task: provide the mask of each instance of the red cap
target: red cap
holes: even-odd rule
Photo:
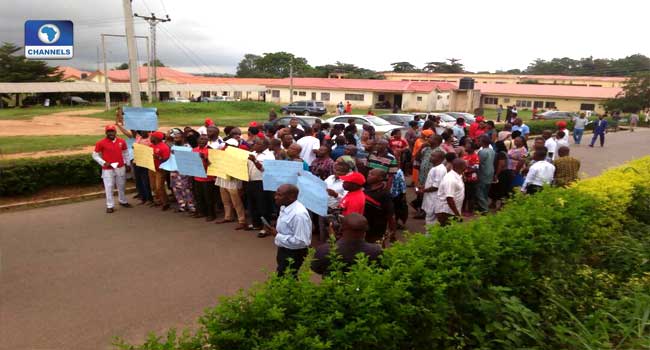
[[[567,127],[567,122],[565,121],[558,121],[556,124],[556,125],[558,128],[563,129]]]
[[[483,116],[479,116],[477,117],[476,118],[476,122],[481,122],[485,121],[485,118]]]
[[[110,131],[108,130],[116,131],[116,126],[114,125],[106,125],[105,127],[105,131]]]
[[[210,118],[206,118],[205,121],[206,126],[213,125],[214,123]]]
[[[255,121],[251,121],[248,125],[250,127],[257,127],[258,125],[259,124]]]
[[[260,131],[259,133],[258,131],[257,137],[264,138],[265,138],[265,134],[264,133]]]
[[[340,179],[344,181],[345,182],[349,182],[354,183],[360,185],[364,185],[366,180],[365,179],[364,175],[358,172],[353,172],[346,175],[340,177]]]
[[[153,132],[152,135],[153,136],[161,140],[164,140],[165,138],[165,134],[161,132],[157,131],[155,132]]]

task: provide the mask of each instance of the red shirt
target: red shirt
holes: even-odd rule
[[[474,154],[466,154],[461,157],[467,162],[467,167],[464,174],[464,178],[466,182],[474,182],[478,181],[478,176],[476,172],[476,168],[480,162],[477,152],[472,153]]]
[[[208,163],[207,165],[209,150],[207,146],[204,148],[197,147],[193,148],[193,152],[195,152],[200,153],[205,155],[205,159],[202,159],[204,168],[205,168],[207,172]],[[209,176],[205,177],[194,177],[195,181],[202,182],[208,182],[215,181],[215,177],[213,176]]]
[[[365,202],[365,192],[361,189],[357,191],[348,192],[342,199],[339,206],[343,209],[342,215],[348,215],[352,213],[358,213],[362,215],[364,214]]]
[[[393,138],[391,138],[389,142],[389,145],[391,149],[394,153],[398,150],[401,150],[408,147],[409,146],[407,141],[402,138],[397,139]]]
[[[477,122],[475,122],[470,125],[468,135],[472,140],[474,140],[478,137],[477,132],[479,129],[479,123]]]
[[[154,162],[156,171],[158,171],[161,163],[169,159],[171,152],[170,154],[170,149],[168,145],[167,144],[163,142],[159,142],[158,144],[150,144],[153,149]]]
[[[96,143],[95,148],[95,152],[101,153],[102,159],[107,163],[101,168],[106,169],[113,169],[110,164],[117,162],[118,164],[118,168],[124,166],[124,160],[122,152],[128,149],[125,141],[117,136],[113,141],[107,138],[104,138]]]

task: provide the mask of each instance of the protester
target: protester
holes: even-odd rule
[[[213,149],[222,149],[224,146],[224,142],[219,136],[220,131],[218,127],[216,125],[212,124],[207,127],[208,145],[207,143],[208,148]]]
[[[601,148],[602,147],[604,147],[605,139],[605,134],[608,126],[608,122],[604,119],[602,115],[598,115],[598,119],[595,123],[593,136],[590,144],[589,147],[593,147],[595,143],[597,138],[599,138]]]
[[[191,217],[198,218],[206,217],[206,221],[213,221],[216,219],[215,212],[216,199],[218,195],[217,187],[214,186],[215,177],[213,176],[199,177],[195,176],[193,185],[194,191],[193,196],[196,202],[196,213]],[[193,152],[199,153],[206,171],[209,164],[208,154],[209,148],[207,147],[208,139],[207,135],[202,135],[199,137],[197,147],[193,148]]]
[[[306,162],[308,166],[311,165],[316,156],[315,152],[320,148],[320,142],[317,138],[313,136],[313,132],[311,127],[307,126],[304,129],[304,136],[297,140],[296,143],[301,146],[301,152],[300,157]]]
[[[277,267],[276,271],[279,277],[287,274],[287,269],[291,269],[292,276],[296,276],[306,257],[311,243],[312,227],[312,222],[308,210],[297,199],[299,191],[295,185],[285,184],[278,187],[274,197],[276,205],[280,207],[279,214],[275,228],[267,227],[270,233],[275,236],[274,242],[277,247],[277,256],[276,254]]]
[[[273,210],[272,201],[273,195],[273,191],[265,191],[263,187],[263,165],[266,160],[276,160],[273,152],[268,149],[269,143],[268,139],[258,138],[253,145],[253,151],[248,158],[248,168],[249,180],[246,187],[246,193],[248,208],[251,215],[251,224],[246,229],[259,231],[257,237],[264,238],[267,234],[263,227],[262,217],[270,223]]]
[[[366,231],[370,228],[367,219],[363,216],[356,213],[343,217],[341,228],[341,237],[333,246],[335,251],[340,257],[343,264],[343,272],[348,271],[350,266],[355,263],[358,254],[363,254],[367,256],[369,261],[377,261],[382,253],[382,248],[377,244],[369,243],[365,241]],[[316,273],[325,276],[329,273],[331,262],[330,258],[332,245],[329,243],[324,243],[317,248],[310,268]]]
[[[414,120],[409,122],[409,129],[406,131],[405,138],[408,144],[410,149],[413,149],[416,139],[417,141],[419,129],[417,121]]]
[[[200,127],[197,130],[200,135],[204,135],[207,134],[207,127],[211,125],[214,125],[214,123],[211,118],[207,118],[204,120],[204,124]]]
[[[440,146],[441,150],[445,153],[452,153],[456,152],[456,150],[454,144],[454,139],[453,132],[449,129],[448,129],[443,132],[441,136],[443,141],[441,145]]]
[[[460,117],[456,119],[456,123],[452,126],[452,130],[454,137],[458,140],[459,144],[465,137],[466,136],[465,129],[466,126],[464,118]]]
[[[552,132],[549,130],[544,130],[542,133],[542,137],[544,138],[545,142],[544,146],[546,147],[548,152],[547,157],[550,161],[551,160],[555,159],[556,155],[557,142],[555,140],[552,136]]]
[[[470,214],[473,212],[477,199],[478,185],[478,169],[480,162],[480,160],[476,151],[477,147],[472,140],[468,138],[465,140],[464,151],[462,158],[466,163],[466,167],[464,169],[463,177],[465,192],[464,201],[462,204],[462,208],[463,212]]]
[[[513,132],[517,131],[521,132],[521,136],[523,137],[524,141],[528,141],[528,136],[530,133],[530,128],[525,124],[524,124],[522,119],[517,117],[514,121],[512,129]],[[513,113],[514,115],[514,110]]]
[[[630,114],[629,122],[630,132],[634,132],[634,128],[638,126],[637,125],[639,121],[639,116],[637,112],[635,112]]]
[[[325,145],[321,145],[319,149],[316,152],[316,158],[311,164],[309,168],[310,172],[316,176],[324,180],[334,173],[334,162],[330,155],[330,148]]]
[[[166,171],[160,168],[160,164],[168,160],[170,156],[170,149],[164,141],[165,135],[161,132],[153,132],[150,137],[151,141],[151,146],[153,149],[153,154],[155,169],[155,171],[149,169],[149,180],[154,192],[154,202],[152,206],[161,206],[162,211],[165,211],[169,209],[168,197],[166,192],[165,185]]]
[[[340,202],[347,192],[343,186],[344,181],[340,178],[350,173],[350,168],[347,162],[337,161],[334,166],[334,173],[324,180],[327,187],[328,199],[328,214],[334,214],[335,211],[340,208]],[[319,238],[321,242],[326,242],[328,235],[329,218],[326,216],[319,216]]]
[[[286,160],[291,161],[301,162],[303,165],[303,170],[309,170],[309,166],[307,164],[300,156],[300,155],[302,151],[302,147],[296,143],[294,143],[286,150],[286,154],[287,156]]]
[[[465,172],[466,162],[459,158],[452,161],[453,168],[443,178],[438,189],[438,205],[436,209],[436,218],[441,226],[448,226],[450,217],[454,217],[459,220],[462,220],[460,209],[464,200],[465,194],[465,186],[461,175]]]
[[[566,187],[571,183],[577,181],[579,169],[581,164],[579,160],[573,157],[569,156],[570,151],[569,147],[565,146],[561,146],[558,150],[558,158],[554,162],[555,169],[554,178],[554,185],[561,187]]]
[[[395,174],[390,193],[393,203],[394,208],[396,225],[398,229],[403,229],[408,219],[408,206],[406,202],[406,196],[407,188],[406,181],[403,170],[399,168],[396,174]]]
[[[583,112],[581,113],[580,113],[579,117],[573,120],[574,124],[573,133],[574,142],[576,145],[580,145],[584,132],[586,125],[589,124],[589,120],[586,118],[586,114]]]
[[[388,152],[388,142],[384,139],[380,139],[375,142],[374,147],[374,152],[370,153],[368,157],[368,163],[367,165],[369,169],[379,169],[387,173],[387,188],[391,189],[394,176],[398,169],[398,164],[396,159],[393,155]]]
[[[335,142],[335,146],[332,148],[331,157],[333,160],[337,160],[340,156],[344,155],[346,147],[346,140],[344,136],[340,135],[336,137]]]
[[[566,131],[560,130],[556,133],[555,137],[556,147],[556,153],[559,148],[565,146],[565,147],[569,147],[569,143]],[[557,159],[557,153],[555,157],[555,159]]]
[[[551,163],[547,161],[547,155],[548,151],[544,146],[534,151],[534,158],[535,162],[530,166],[526,178],[522,187],[522,192],[529,194],[533,194],[541,190],[544,185],[548,185],[552,183],[554,178],[555,168]]]
[[[389,142],[389,146],[395,158],[398,165],[402,165],[402,160],[401,162],[403,152],[408,152],[408,148],[409,146],[407,141],[402,138],[401,129],[395,129],[391,131],[391,137]]]
[[[387,173],[384,170],[375,168],[370,170],[368,176],[365,189],[365,206],[363,215],[368,219],[369,227],[366,238],[367,242],[372,243],[383,240],[384,237],[394,240],[395,236],[396,226],[393,203],[390,193],[390,189],[385,182]],[[385,236],[388,227],[388,237]]]
[[[490,148],[491,141],[488,135],[487,134],[480,136],[479,140],[481,148],[478,152],[479,164],[477,175],[478,175],[477,195],[476,195],[478,207],[481,214],[486,214],[489,210],[489,193],[490,187],[494,180],[495,172],[495,167],[494,169],[496,155],[493,149]]]
[[[235,228],[235,230],[242,230],[247,228],[245,210],[240,193],[243,187],[243,184],[241,180],[227,176],[224,178],[218,175],[215,180],[215,184],[219,189],[220,196],[224,207],[224,217],[215,221],[215,224],[220,224],[234,222],[233,211],[237,214],[238,225]],[[225,140],[226,148],[231,147],[240,148],[240,143],[235,137]],[[235,131],[236,128],[231,131],[232,136]]]
[[[130,167],[128,163],[128,151],[126,143],[124,140],[116,136],[116,127],[113,125],[106,125],[105,132],[106,137],[96,143],[92,157],[102,168],[101,176],[104,184],[106,200],[106,213],[114,213],[114,207],[113,188],[117,186],[118,194],[118,201],[121,207],[132,208],[127,200],[125,192],[126,171],[130,171]]]
[[[361,173],[353,172],[346,175],[338,177],[343,181],[342,187],[347,192],[344,197],[340,201],[340,206],[343,215],[348,215],[352,213],[358,213],[362,215],[364,214],[365,206],[365,196],[363,191],[363,187],[366,182],[365,178]]]
[[[496,141],[494,150],[495,154],[494,176],[494,180],[490,188],[490,197],[492,200],[492,206],[496,209],[500,209],[502,204],[502,200],[510,194],[512,187],[512,183],[514,175],[513,171],[509,168],[509,162],[508,153],[504,141]]]
[[[475,142],[477,142],[479,136],[486,132],[486,125],[484,117],[480,116],[476,117],[475,122],[471,124],[469,128],[469,132],[468,136]]]
[[[447,173],[447,169],[444,163],[444,153],[440,150],[436,150],[431,155],[431,161],[432,167],[430,171],[428,172],[426,180],[419,190],[423,193],[422,211],[423,209],[426,214],[425,223],[428,225],[434,224],[436,215],[435,210],[438,205],[438,189],[443,178]]]
[[[183,212],[193,214],[196,210],[192,190],[193,177],[186,175],[182,175],[177,171],[172,171],[170,174],[170,180],[172,189],[178,206],[175,210],[177,212]],[[174,131],[170,134],[173,138],[173,145],[181,147],[189,147],[189,144],[186,143],[181,132]],[[171,152],[174,153],[173,149]]]
[[[440,147],[443,139],[440,135],[432,135],[428,140],[428,145],[426,145],[420,150],[420,154],[418,159],[420,163],[420,167],[417,182],[419,186],[423,184],[426,180],[428,176],[429,171],[432,167],[430,160],[431,160],[431,155],[434,151],[441,150],[444,154],[444,150]]]
[[[299,123],[298,119],[296,118],[291,118],[290,122],[289,123],[289,132],[292,136],[295,141],[299,140],[301,138],[305,135],[303,128]]]

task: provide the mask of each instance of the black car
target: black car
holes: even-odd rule
[[[281,108],[281,111],[285,113],[294,113],[299,115],[303,115],[307,116],[312,115],[317,116],[321,116],[327,113],[327,110],[323,102],[310,100],[308,101],[302,101],[294,102]]]
[[[303,116],[299,117],[295,117],[298,121],[298,124],[304,128],[307,126],[311,127],[317,121],[315,120],[320,120],[320,118],[308,116]],[[273,122],[273,126],[276,127],[279,125],[285,126],[289,126],[290,121],[293,117],[282,117],[277,119]]]

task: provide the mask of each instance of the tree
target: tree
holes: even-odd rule
[[[422,69],[427,72],[442,73],[463,73],[465,72],[463,64],[459,63],[460,59],[451,58],[446,60],[450,63],[436,61],[432,62],[428,62]]]
[[[393,68],[393,72],[419,72],[420,70],[415,66],[409,62],[400,62],[390,63]]]
[[[617,110],[630,113],[650,108],[650,72],[646,72],[644,73],[638,73],[626,81],[622,92],[618,94],[615,98],[607,100],[604,104],[605,109],[609,111],[615,111]]]
[[[165,67],[164,63],[159,60],[160,59],[155,59],[154,62],[156,67]],[[144,66],[148,66],[148,62],[146,62],[142,65]],[[123,65],[126,65],[127,68],[124,69],[128,69],[128,64],[124,63]]]
[[[237,69],[237,77],[257,77],[257,61],[262,57],[254,54],[245,54],[244,58],[239,62]]]
[[[309,76],[313,75],[313,68],[308,64],[306,59],[286,52],[277,52],[273,53],[264,53],[262,57],[249,54],[245,56],[238,66],[238,77],[248,76],[249,77],[272,78],[284,78],[289,76],[290,68],[290,63],[292,63],[294,76],[299,77]],[[239,74],[240,65],[242,69],[242,75]]]
[[[129,67],[128,63],[123,63],[120,65],[115,67],[114,69],[117,70],[125,70],[129,69]]]
[[[332,75],[341,74],[346,78],[355,79],[384,79],[383,75],[379,74],[372,70],[364,68],[358,67],[352,64],[339,62],[337,61],[334,65],[330,64],[322,66],[318,66],[314,68],[312,74],[309,76],[320,77],[328,77]]]
[[[0,48],[0,82],[54,82],[62,80],[62,72],[58,72],[56,67],[49,67],[46,62],[38,60],[28,60],[21,54],[16,54],[22,50],[22,48],[11,43],[5,42]]]

